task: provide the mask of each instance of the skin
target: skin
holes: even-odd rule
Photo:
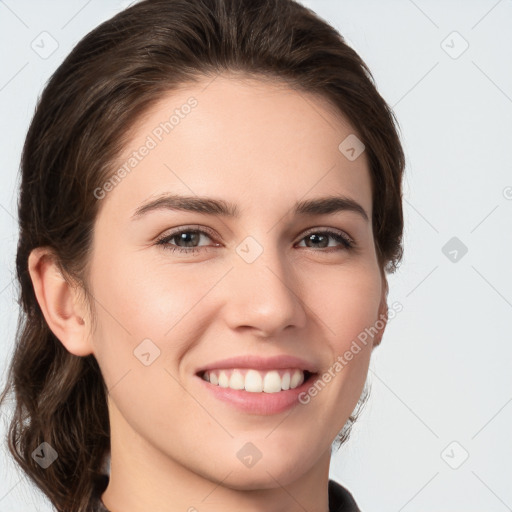
[[[77,288],[61,276],[48,248],[34,249],[28,263],[36,294],[48,324],[67,349],[77,355],[95,354],[107,385],[112,444],[110,484],[101,498],[112,512],[163,511],[262,511],[298,511],[325,512],[328,508],[327,486],[332,442],[355,407],[365,383],[372,349],[380,343],[384,328],[308,403],[275,415],[248,414],[214,398],[193,374],[202,365],[237,355],[296,355],[316,364],[322,374],[358,335],[386,313],[386,283],[377,261],[371,223],[351,210],[328,215],[293,216],[295,201],[340,194],[358,202],[372,219],[371,183],[366,153],[350,162],[337,147],[355,129],[323,98],[293,90],[284,84],[220,74],[212,83],[211,77],[164,96],[132,129],[132,136],[118,162],[122,164],[171,113],[193,95],[199,104],[104,198],[96,221],[87,282],[94,300],[95,329]],[[161,209],[132,220],[131,216],[140,205],[165,193],[214,197],[235,203],[240,211],[239,219]],[[199,253],[175,253],[154,242],[162,234],[200,227],[213,230],[195,243]],[[327,228],[350,235],[357,247],[349,250],[330,236],[327,247],[307,243],[306,232],[321,233]],[[249,265],[235,249],[249,235],[264,249],[260,256]],[[147,367],[133,353],[142,340],[150,338],[161,354]],[[248,469],[235,454],[249,441],[263,454],[258,463]],[[187,246],[175,237],[168,245]]]

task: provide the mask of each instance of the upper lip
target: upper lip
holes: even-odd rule
[[[267,358],[259,356],[246,355],[242,356],[229,358],[213,362],[198,369],[196,373],[200,373],[209,370],[220,369],[243,368],[247,368],[259,370],[286,369],[291,368],[295,368],[312,373],[316,373],[317,369],[315,365],[303,359],[294,356],[286,355],[281,355]]]

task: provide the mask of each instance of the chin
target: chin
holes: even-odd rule
[[[224,486],[238,490],[270,489],[288,485],[296,481],[311,469],[318,461],[320,454],[315,452],[305,453],[306,442],[297,442],[294,448],[287,447],[278,443],[276,449],[268,442],[264,445],[263,439],[259,445],[261,449],[259,460],[248,461],[246,466],[243,461],[243,451],[240,460],[237,456],[234,460],[224,460],[225,473],[231,471],[231,475],[222,482]],[[248,448],[247,453],[252,452]]]
[[[252,490],[271,489],[289,485],[295,481],[303,475],[305,471],[304,467],[296,468],[291,472],[282,465],[270,465],[262,466],[258,469],[255,467],[248,469],[243,468],[234,470],[222,483],[223,486],[236,490]],[[263,464],[261,460],[258,465]],[[296,467],[300,464],[297,462]]]

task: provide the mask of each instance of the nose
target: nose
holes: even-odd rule
[[[235,253],[233,258],[234,268],[227,277],[226,287],[227,297],[224,312],[225,319],[231,328],[235,330],[252,330],[259,336],[264,338],[277,336],[283,330],[292,327],[300,328],[304,326],[306,321],[305,305],[299,291],[301,287],[294,270],[284,259],[277,248],[267,246],[263,251],[253,262]]]

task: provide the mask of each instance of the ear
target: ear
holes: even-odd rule
[[[378,330],[373,339],[373,348],[377,347],[381,342],[387,323],[388,317],[388,312],[387,297],[389,289],[387,280],[385,275],[382,271],[382,289],[381,300],[379,306],[378,314],[378,318],[376,322],[376,327]]]
[[[87,325],[84,320],[87,316],[87,312],[84,306],[79,303],[79,290],[64,278],[61,272],[54,253],[49,247],[39,247],[31,251],[28,260],[28,267],[37,300],[48,325],[51,330],[69,352],[78,356],[86,356],[93,352],[89,339]]]

